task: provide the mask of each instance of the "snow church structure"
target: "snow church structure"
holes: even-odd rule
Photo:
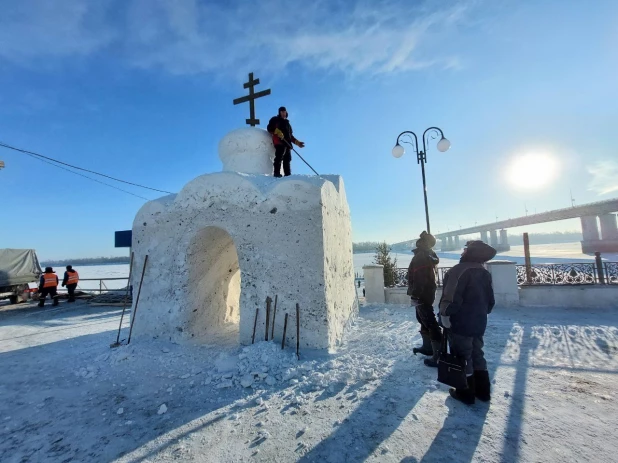
[[[240,344],[251,344],[257,308],[261,309],[257,318],[256,340],[265,339],[265,298],[278,296],[274,338],[281,342],[285,312],[291,317],[285,340],[295,346],[295,305],[300,304],[300,348],[331,349],[341,340],[346,326],[358,310],[354,284],[350,214],[342,178],[336,175],[272,177],[274,149],[269,132],[255,127],[245,127],[230,132],[219,142],[219,156],[223,164],[223,171],[198,176],[183,187],[179,193],[148,202],[137,213],[133,225],[134,269],[132,283],[136,295],[146,255],[148,259],[132,336],[211,343],[223,332],[237,329]]]

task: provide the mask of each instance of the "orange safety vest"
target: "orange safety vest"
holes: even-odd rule
[[[79,280],[79,275],[77,271],[73,271],[75,272],[67,272],[68,276],[67,282],[66,284],[68,285],[73,284],[77,284]]]
[[[57,279],[57,275],[54,273],[44,273],[43,275],[44,279],[44,283],[43,287],[46,288],[53,287],[57,287],[58,284]]]

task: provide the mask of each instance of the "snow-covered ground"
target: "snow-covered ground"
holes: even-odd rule
[[[436,371],[422,365],[422,357],[411,355],[411,346],[418,341],[418,325],[408,306],[365,306],[336,354],[296,359],[292,348],[263,342],[244,348],[236,345],[232,334],[219,340],[220,346],[179,346],[162,339],[109,349],[115,339],[120,310],[112,307],[92,307],[79,302],[72,305],[62,302],[58,308],[26,306],[0,312],[0,462],[142,462],[146,461],[383,462],[603,462],[616,461],[616,430],[618,426],[618,312],[609,310],[495,308],[486,334],[486,351],[493,384],[493,402],[468,407],[449,398],[446,387],[436,382]]]

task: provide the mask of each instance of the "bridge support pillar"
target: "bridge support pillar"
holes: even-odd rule
[[[447,236],[443,238],[442,243],[441,251],[448,251],[449,249],[449,242],[450,238],[451,237]]]
[[[596,228],[596,217],[582,217],[582,229],[583,235],[582,248],[582,252],[587,253],[601,252],[602,253],[613,252],[618,252],[618,228],[615,214],[606,214],[599,217],[601,233],[600,238],[598,228]]]
[[[496,249],[498,249],[499,246],[497,234],[497,230],[490,230],[490,242],[489,244]]]
[[[600,240],[599,233],[596,216],[586,216],[581,218],[582,234],[583,238],[583,242],[596,241]]]
[[[592,254],[593,253],[599,251],[600,238],[598,225],[596,216],[584,216],[579,219],[581,220],[582,234],[583,239],[581,243],[582,249],[582,253]]]
[[[599,216],[600,222],[601,234],[602,240],[618,240],[618,227],[616,218],[616,214],[607,214],[605,215]]]
[[[461,249],[460,242],[460,238],[459,236],[455,236],[454,239],[454,249],[457,250]]]
[[[481,240],[487,244],[489,244],[488,236],[488,232],[487,230],[483,230],[482,232],[481,230]]]
[[[506,229],[502,229],[501,231],[500,229],[500,240],[499,247],[496,249],[500,252],[510,251],[510,246],[508,242],[508,238],[507,231]]]

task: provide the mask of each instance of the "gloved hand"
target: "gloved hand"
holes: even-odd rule
[[[420,300],[412,297],[411,300],[411,304],[414,308],[415,307],[421,304]]]
[[[60,286],[65,287],[65,284],[64,283]]]
[[[298,140],[294,140],[294,143],[301,148],[304,148],[305,145],[304,142]]]
[[[281,139],[285,138],[283,133],[280,129],[276,128],[274,131],[274,134]]]
[[[450,317],[451,316],[441,316],[441,318],[442,326],[445,328],[451,328]]]

